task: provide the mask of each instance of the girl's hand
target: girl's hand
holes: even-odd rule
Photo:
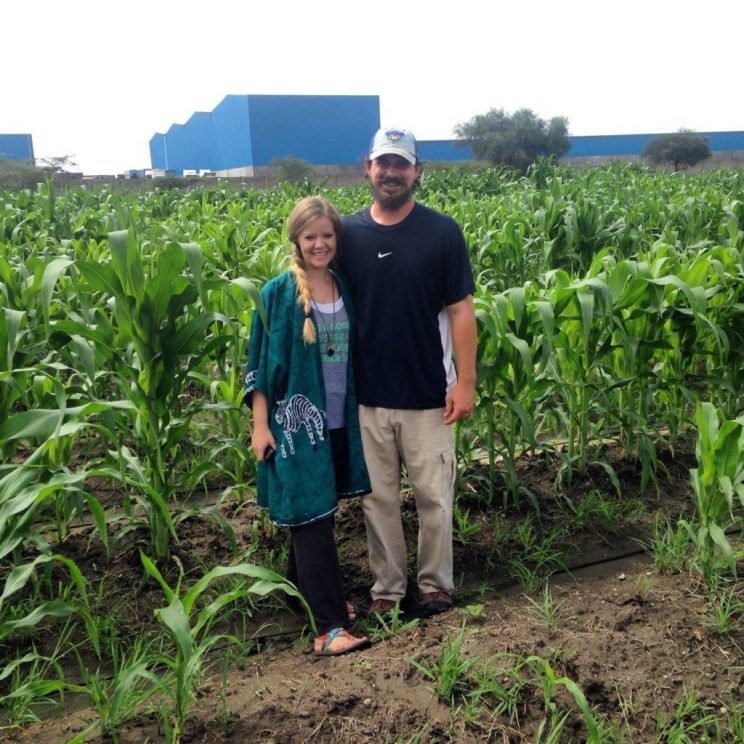
[[[258,461],[264,461],[266,452],[270,448],[276,451],[276,441],[268,427],[264,427],[256,426],[251,437],[251,445]]]
[[[270,430],[268,423],[268,403],[265,395],[258,390],[253,390],[252,395],[253,417],[253,431],[251,439],[251,445],[258,461],[264,461],[267,450],[271,449],[276,450],[276,442]]]

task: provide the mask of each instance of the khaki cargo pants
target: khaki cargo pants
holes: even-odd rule
[[[406,549],[401,518],[400,499],[401,469],[404,465],[413,489],[419,522],[417,583],[421,593],[441,591],[454,595],[452,548],[452,519],[455,473],[454,427],[443,423],[444,409],[410,410],[360,406],[360,420],[363,446],[372,486],[372,493],[362,498],[367,533],[370,567],[375,580],[371,592],[372,598],[398,600],[405,595],[407,586]]]

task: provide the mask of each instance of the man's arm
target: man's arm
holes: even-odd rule
[[[474,403],[476,375],[476,363],[477,338],[473,296],[469,295],[462,300],[447,307],[450,324],[457,372],[457,382],[447,397],[445,409],[445,424],[451,424],[470,415],[473,409]]]

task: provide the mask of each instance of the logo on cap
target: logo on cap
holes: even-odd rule
[[[405,136],[404,133],[396,130],[388,130],[386,134],[387,139],[392,142],[397,142]]]

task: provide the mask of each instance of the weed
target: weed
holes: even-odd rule
[[[740,742],[744,741],[744,708],[733,701],[725,710],[727,718],[724,731],[725,736],[723,740],[735,742]]]
[[[652,535],[650,544],[644,545],[645,549],[653,556],[656,570],[663,575],[670,575],[679,573],[687,566],[690,542],[688,534],[683,525],[679,522],[674,526],[666,516],[663,520],[657,515],[652,527]]]
[[[531,605],[529,612],[539,618],[543,620],[548,627],[554,627],[557,623],[557,613],[559,609],[564,603],[564,601],[559,602],[555,602],[550,591],[549,583],[546,581],[544,585],[541,600],[537,601],[526,595],[525,598]]]
[[[229,660],[223,659],[221,665],[220,684],[218,694],[219,706],[218,704],[217,721],[225,734],[227,730],[231,717],[227,701],[227,695],[226,691],[228,686],[229,674]]]
[[[444,643],[441,650],[439,659],[431,664],[423,664],[412,659],[408,659],[409,663],[431,680],[435,682],[435,692],[439,698],[453,706],[457,696],[464,696],[469,689],[470,681],[469,671],[477,661],[476,657],[463,658],[462,647],[465,631],[465,621],[463,621],[460,631],[452,638],[448,638]]]
[[[423,738],[427,731],[429,727],[429,722],[426,722],[422,728],[411,737],[405,740],[400,737],[396,738],[395,744],[420,744],[424,740]],[[387,736],[385,740],[386,744],[391,741]]]
[[[670,717],[661,714],[657,718],[656,733],[660,742],[668,742],[676,744],[692,744],[702,741],[719,741],[720,730],[716,716],[711,706],[698,699],[698,694],[693,690],[684,688],[683,697]]]
[[[643,600],[647,601],[651,593],[652,588],[651,581],[648,575],[644,574],[640,574],[633,582],[636,589]]]
[[[624,521],[636,519],[645,509],[643,502],[636,498],[620,499],[611,499],[597,489],[592,489],[586,493],[574,508],[573,522],[575,527],[592,529],[600,534],[616,534],[621,531]]]
[[[638,718],[638,712],[637,708],[638,702],[632,689],[625,696],[621,692],[618,683],[615,681],[614,688],[623,722],[625,726],[626,730],[630,730],[630,723]]]
[[[8,691],[0,696],[0,702],[8,728],[16,728],[29,723],[36,723],[40,720],[31,707],[41,705],[56,705],[55,701],[48,696],[55,693],[63,693],[65,688],[64,675],[60,666],[54,659],[42,656],[34,650],[7,664],[0,673],[0,682],[8,686]]]
[[[150,651],[150,643],[138,636],[129,649],[124,649],[121,641],[113,640],[108,644],[107,653],[113,665],[113,673],[102,675],[100,667],[93,671],[89,669],[87,663],[78,654],[78,662],[85,689],[98,716],[98,722],[93,726],[99,728],[102,734],[117,743],[120,726],[134,716],[141,703],[153,695],[160,686],[160,681],[153,672],[158,657]]]
[[[710,617],[708,624],[717,634],[722,635],[728,634],[737,629],[739,624],[738,620],[744,610],[744,601],[738,597],[736,587],[728,587],[708,597],[707,607]]]
[[[469,509],[464,510],[460,509],[459,505],[455,501],[453,515],[454,519],[453,528],[453,539],[462,545],[466,547],[470,539],[479,533],[481,526],[471,521]]]
[[[502,654],[489,659],[487,663],[473,668],[472,672],[473,684],[473,690],[469,695],[475,702],[480,703],[486,701],[495,714],[508,716],[511,721],[516,717],[518,704],[523,690],[529,683],[519,674],[519,665],[512,664],[505,668],[497,662],[503,659],[513,660],[513,656],[509,654]]]
[[[563,732],[566,722],[570,715],[570,711],[564,713],[560,715],[557,710],[553,710],[550,715],[550,719],[544,718],[541,722],[537,731],[536,740],[536,744],[560,744],[563,736]]]
[[[529,517],[516,526],[515,536],[517,544],[516,554],[509,558],[507,562],[507,567],[511,575],[515,577],[522,585],[531,590],[535,589],[543,583],[547,577],[560,568],[568,572],[565,560],[567,547],[558,545],[568,539],[568,532],[565,527],[557,528],[543,538],[533,523],[533,518]]]
[[[470,604],[459,608],[458,612],[469,619],[478,622],[483,622],[486,618],[486,609],[484,603],[479,603],[475,604]]]
[[[360,624],[364,633],[373,644],[386,639],[392,636],[400,635],[409,631],[416,627],[419,623],[419,619],[415,618],[405,621],[402,618],[403,613],[398,602],[386,616],[379,614],[375,614],[375,618],[361,621]]]

